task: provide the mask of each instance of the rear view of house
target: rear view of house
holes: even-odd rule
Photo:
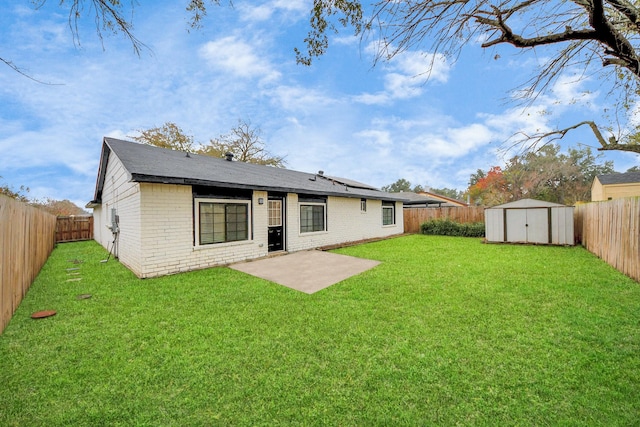
[[[385,193],[368,185],[345,179],[252,164],[171,150],[104,137],[94,198],[87,206],[93,208],[96,241],[113,252],[119,260],[141,278],[159,276],[257,258],[279,251],[291,252],[373,238],[392,236],[403,232],[402,195]]]

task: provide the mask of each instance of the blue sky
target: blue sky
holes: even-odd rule
[[[530,77],[533,64],[545,55],[541,50],[526,55],[506,46],[484,52],[479,46],[468,46],[455,64],[436,57],[436,65],[428,81],[422,74],[431,52],[414,50],[374,67],[371,47],[346,31],[331,37],[329,52],[310,67],[295,65],[294,47],[303,48],[311,1],[285,0],[259,1],[234,0],[234,7],[211,7],[201,29],[188,31],[186,1],[139,1],[133,16],[134,34],[150,48],[137,57],[123,36],[106,36],[102,45],[90,18],[80,22],[80,46],[75,46],[65,12],[52,0],[36,11],[27,0],[0,2],[0,54],[39,80],[56,84],[46,85],[29,80],[4,65],[0,66],[0,174],[3,184],[30,187],[29,197],[69,199],[82,206],[93,197],[102,136],[126,138],[139,131],[173,121],[202,143],[227,132],[242,119],[261,129],[262,137],[271,153],[286,156],[287,168],[346,177],[381,187],[402,178],[424,186],[465,189],[471,173],[504,163],[503,141],[515,132],[541,129],[596,118],[605,102],[595,81],[576,83],[569,73],[549,92],[525,111],[509,101],[508,92]],[[640,163],[637,154],[607,152],[602,160],[614,160],[618,172]],[[588,131],[569,134],[562,146],[597,145]],[[588,88],[593,90],[582,102],[573,104],[574,95]]]

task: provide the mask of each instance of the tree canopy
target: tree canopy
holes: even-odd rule
[[[406,192],[420,192],[425,190],[421,185],[417,185],[412,187],[412,185],[407,179],[401,178],[395,182],[391,184],[381,187],[382,191],[393,193]]]
[[[158,147],[165,148],[188,152],[194,152],[195,146],[194,137],[185,133],[179,126],[171,122],[167,122],[160,127],[156,127],[146,130],[139,130],[140,135],[132,136],[133,139],[144,144],[153,145]]]
[[[435,188],[431,187],[428,191],[432,193],[447,197],[458,200],[464,200],[465,197],[464,192],[454,188],[449,188],[445,187],[441,188]]]
[[[482,171],[472,175],[468,192],[473,202],[487,206],[491,206],[525,198],[532,198],[571,205],[579,201],[590,201],[590,193],[593,180],[597,175],[613,173],[613,162],[609,161],[602,163],[598,162],[600,155],[594,155],[590,148],[574,149],[569,149],[567,154],[561,153],[559,145],[549,144],[534,152],[529,152],[521,156],[516,156],[510,159],[504,169],[497,166],[490,168],[486,173]]]
[[[239,120],[237,125],[228,133],[212,139],[206,144],[197,143],[194,137],[187,134],[184,130],[174,123],[168,122],[161,126],[145,130],[139,130],[139,134],[130,138],[142,143],[170,149],[224,158],[229,152],[237,160],[242,162],[279,167],[284,167],[286,163],[284,157],[271,154],[267,149],[265,143],[261,137],[261,131],[259,127],[254,127],[247,121]]]

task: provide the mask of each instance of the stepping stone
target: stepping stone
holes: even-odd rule
[[[78,267],[74,268],[67,268],[66,271],[73,271],[80,270],[80,268],[76,268]]]
[[[83,279],[81,278],[73,278],[71,279],[67,279],[66,282],[75,282],[80,281]]]
[[[34,312],[31,316],[32,319],[39,319],[53,316],[57,313],[56,312],[55,310],[43,310],[45,311]]]
[[[80,294],[82,295],[78,295],[77,298],[79,300],[89,299],[93,296],[90,294]]]

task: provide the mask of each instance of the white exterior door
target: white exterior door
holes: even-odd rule
[[[527,242],[527,218],[526,209],[508,209],[506,213],[507,227],[507,233],[506,240],[510,242]]]
[[[507,241],[512,242],[535,243],[549,243],[549,231],[548,208],[529,208],[527,209],[507,209],[506,217],[507,219]]]
[[[534,243],[550,243],[549,238],[548,208],[541,208],[539,209],[527,209],[527,242]]]

